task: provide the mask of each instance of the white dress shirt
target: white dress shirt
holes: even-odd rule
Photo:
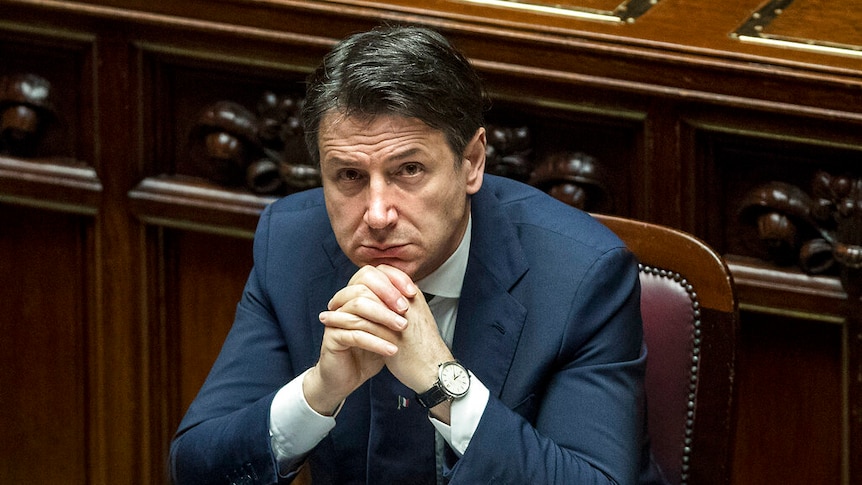
[[[270,408],[270,425],[271,443],[282,475],[295,468],[308,452],[322,440],[335,425],[337,416],[321,416],[309,406],[302,391],[302,382],[307,370],[278,390]],[[460,295],[469,255],[472,227],[472,219],[470,219],[464,236],[455,252],[437,269],[429,275],[416,283],[423,292],[435,295],[429,306],[445,343],[451,350]],[[452,403],[450,415],[451,424],[447,425],[429,416],[438,433],[459,457],[465,452],[477,427],[488,401],[489,391],[473,374],[468,394]],[[442,460],[443,442],[438,439],[437,453],[438,459],[438,477]]]

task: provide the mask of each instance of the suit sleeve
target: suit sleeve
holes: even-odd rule
[[[576,286],[575,294],[561,297],[558,303],[571,305],[557,359],[547,375],[547,383],[539,392],[527,397],[525,405],[537,410],[526,418],[492,395],[465,455],[451,469],[451,485],[486,483],[549,484],[636,483],[642,460],[645,421],[643,387],[645,356],[642,346],[642,325],[640,317],[640,294],[637,266],[632,255],[624,248],[616,248],[598,258]]]
[[[294,376],[287,354],[285,340],[268,304],[263,291],[261,268],[265,268],[268,212],[264,212],[255,239],[255,266],[252,271],[237,309],[235,320],[218,357],[205,382],[181,423],[171,446],[170,455],[170,470],[173,481],[176,485],[248,483],[252,484],[277,483],[276,467],[271,448],[268,422],[271,403],[276,391]]]

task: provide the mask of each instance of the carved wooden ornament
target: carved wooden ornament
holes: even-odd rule
[[[759,240],[775,263],[785,265],[796,263],[808,274],[827,273],[837,264],[846,292],[851,295],[859,295],[862,284],[862,179],[845,176],[834,176],[822,171],[814,175],[811,196],[797,186],[782,182],[772,182],[759,186],[748,193],[741,206],[740,215],[742,223],[755,226]]]
[[[16,74],[0,78],[0,153],[4,153],[17,156],[27,156],[34,152],[40,137],[43,133],[46,126],[55,116],[54,104],[52,100],[51,85],[46,79],[34,74]]]
[[[232,101],[219,101],[206,107],[202,112],[190,133],[191,156],[208,177],[221,185],[244,186],[257,194],[279,194],[289,190],[301,190],[320,185],[319,169],[311,164],[304,142],[304,136],[298,114],[303,102],[298,97],[280,96],[267,91],[257,105],[257,112],[253,112],[240,104]]]

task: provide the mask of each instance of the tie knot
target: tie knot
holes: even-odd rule
[[[423,291],[423,294],[427,303],[428,301],[429,303],[434,299],[436,295],[426,292]]]

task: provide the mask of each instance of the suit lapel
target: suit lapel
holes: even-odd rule
[[[499,396],[506,379],[526,318],[526,310],[511,292],[529,268],[514,227],[503,212],[495,195],[487,188],[483,188],[472,199],[473,233],[470,254],[459,304],[453,347],[453,354],[465,363],[492,393]]]

